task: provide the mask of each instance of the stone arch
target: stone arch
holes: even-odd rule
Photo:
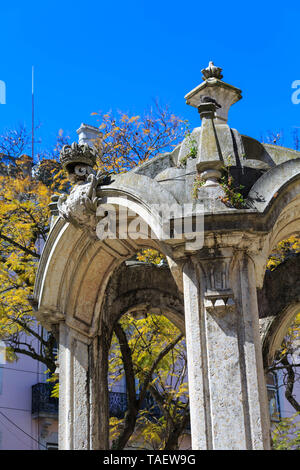
[[[98,401],[95,407],[98,411],[100,427],[99,434],[107,440],[102,448],[108,448],[109,422],[109,397],[107,380],[109,352],[113,330],[115,323],[122,315],[143,310],[149,313],[162,314],[172,321],[176,327],[184,333],[184,315],[183,296],[179,291],[168,267],[130,261],[126,261],[115,270],[106,287],[105,298],[101,308],[101,314],[99,318],[99,339],[97,347],[98,355],[98,361],[102,368],[97,369],[96,379],[99,385],[98,394],[94,401]]]
[[[146,263],[141,263],[134,261],[126,261],[113,274],[108,284],[102,308],[102,313],[101,318],[105,319],[108,325],[113,325],[123,314],[141,311],[147,311],[150,313],[163,314],[168,318],[184,333],[184,316],[183,295],[180,293],[168,267],[164,265],[158,266]]]
[[[60,399],[60,416],[70,417],[61,419],[60,434],[61,445],[65,448],[108,448],[108,394],[107,383],[108,355],[113,324],[110,305],[104,305],[111,293],[110,288],[118,278],[121,269],[123,279],[129,281],[130,277],[119,266],[143,248],[154,248],[169,256],[171,252],[160,238],[164,222],[154,207],[139,197],[138,188],[129,192],[125,188],[103,191],[101,202],[106,210],[108,204],[115,206],[118,219],[122,206],[133,210],[157,236],[153,238],[118,238],[98,240],[92,230],[80,228],[59,217],[53,224],[40,262],[35,285],[35,297],[38,309],[37,316],[48,329],[59,330],[60,354],[60,369],[67,372],[60,377],[61,388]],[[140,308],[141,301],[150,308],[160,309],[182,329],[184,329],[182,300],[168,268],[157,268],[149,283],[149,272],[153,273],[153,267],[147,266],[147,277],[139,275],[135,282],[138,287],[133,294],[133,284],[129,282],[129,292],[123,292],[122,299],[118,290],[112,312],[117,316],[129,309]],[[69,419],[77,420],[80,432],[74,432],[67,424]],[[163,191],[153,198],[154,203],[159,203],[162,198],[167,197]],[[89,401],[82,402],[80,397],[86,395],[87,391],[89,387]],[[158,183],[151,183],[154,192]],[[168,203],[174,203],[172,196]],[[148,182],[143,181],[142,188]]]
[[[263,288],[258,291],[258,300],[260,321],[262,326],[263,355],[265,368],[272,362],[276,352],[280,346],[288,328],[296,314],[300,311],[300,253],[289,258],[276,268],[275,270],[266,272]]]
[[[103,299],[107,283],[115,270],[125,260],[130,258],[137,252],[144,248],[154,248],[160,250],[160,245],[154,240],[149,239],[145,240],[141,239],[136,240],[126,239],[91,240],[87,235],[62,219],[58,219],[49,235],[46,248],[42,255],[36,280],[35,295],[39,309],[38,316],[48,328],[59,321],[64,320],[73,328],[83,332],[91,337],[96,333]]]
[[[143,237],[137,239],[127,238],[119,238],[100,240],[81,230],[61,218],[57,219],[49,235],[46,248],[43,252],[39,265],[35,286],[34,296],[37,302],[39,311],[38,315],[49,328],[60,320],[65,319],[71,327],[92,337],[96,333],[106,286],[112,274],[124,260],[129,259],[143,248],[154,248],[162,252],[171,259],[173,250],[164,242],[164,229],[168,227],[169,219],[164,220],[158,208],[166,207],[181,211],[176,199],[156,182],[145,176],[136,175],[133,171],[130,176],[130,186],[127,179],[120,175],[117,181],[106,187],[103,187],[101,201],[98,210],[106,211],[107,205],[115,209],[119,224],[120,210],[124,209],[135,212],[147,228],[148,239]]]
[[[263,350],[264,364],[267,368],[272,362],[277,351],[279,350],[283,340],[288,328],[291,324],[296,315],[296,314],[300,312],[300,302],[294,304],[288,305],[285,309],[281,311],[279,315],[272,320],[270,322],[264,337],[263,344]]]
[[[276,166],[261,176],[252,187],[248,197],[248,203],[259,213],[260,223],[253,222],[253,225],[266,233],[260,253],[257,258],[257,279],[258,285],[262,286],[268,258],[272,251],[277,245],[281,241],[292,235],[300,234],[300,158],[286,161]]]

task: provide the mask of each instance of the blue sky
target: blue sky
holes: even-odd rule
[[[139,115],[157,97],[162,104],[168,104],[175,114],[190,120],[192,127],[200,125],[197,110],[186,105],[184,95],[201,82],[201,70],[211,60],[223,69],[223,80],[242,89],[243,99],[232,107],[229,114],[229,124],[243,133],[258,139],[269,131],[284,131],[284,145],[290,146],[292,129],[300,125],[300,106],[292,103],[292,82],[300,79],[299,2],[253,1],[251,3],[185,0],[146,1],[136,0],[107,2],[99,1],[55,1],[12,1],[1,5],[1,46],[0,79],[6,82],[6,105],[0,105],[0,133],[21,123],[31,126],[31,66],[35,67],[36,120],[43,125],[37,133],[44,146],[51,146],[60,127],[75,140],[77,136],[75,132],[81,122],[98,125],[91,113],[100,110],[105,111],[117,109]]]

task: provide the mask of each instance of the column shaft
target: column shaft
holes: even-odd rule
[[[89,416],[90,412],[89,387],[89,346],[88,342],[81,341],[76,333],[63,322],[61,322],[59,333],[59,381],[60,385],[59,398],[59,448],[65,450],[79,449],[84,450],[91,448],[89,440],[90,430]]]
[[[189,260],[184,267],[183,274],[190,399],[192,442],[193,449],[269,449],[269,426],[267,402],[258,325],[258,316],[254,269],[251,260],[243,254],[238,256],[234,263],[232,257],[227,256],[218,258]]]
[[[108,437],[109,431],[109,409],[107,380],[108,352],[107,341],[105,342],[98,336],[91,341],[87,338],[83,337],[61,321],[59,339],[59,380],[60,384],[59,403],[59,448],[65,450],[109,449],[109,443]]]

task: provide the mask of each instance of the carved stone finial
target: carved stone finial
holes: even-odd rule
[[[62,149],[60,153],[60,160],[63,167],[68,173],[68,177],[71,183],[76,184],[81,184],[87,182],[88,176],[95,173],[93,167],[95,166],[97,157],[97,151],[86,143],[82,144],[78,144],[77,142],[73,142],[72,145],[65,145]]]
[[[202,70],[203,78],[203,82],[188,93],[185,97],[187,104],[197,108],[201,105],[207,103],[213,103],[216,105],[215,118],[217,124],[223,124],[227,123],[229,109],[234,103],[241,99],[241,90],[221,80],[223,76],[221,75],[222,68],[214,66],[214,65],[211,61],[208,67]]]
[[[92,168],[96,163],[97,154],[95,149],[91,148],[88,144],[78,144],[77,142],[73,142],[72,145],[65,145],[62,149],[60,153],[60,160],[63,167],[68,170],[69,167],[77,164],[81,164],[86,165]]]
[[[222,68],[215,66],[212,61],[210,61],[208,67],[201,70],[202,76],[203,74],[202,79],[205,80],[212,78],[216,78],[220,80],[223,78],[222,72]]]

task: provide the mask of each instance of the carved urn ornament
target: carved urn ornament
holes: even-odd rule
[[[208,67],[201,70],[203,81],[185,96],[186,102],[187,104],[196,108],[206,103],[213,103],[216,105],[215,116],[216,123],[222,124],[226,124],[228,119],[228,111],[232,105],[241,99],[241,90],[223,81],[222,68],[216,66],[210,61]]]
[[[60,158],[63,168],[67,171],[70,182],[74,185],[69,196],[63,194],[58,200],[57,205],[60,216],[69,222],[85,231],[93,239],[97,238],[95,231],[97,223],[96,213],[99,202],[101,198],[97,197],[96,191],[99,186],[110,183],[106,172],[97,172],[92,168],[96,165],[97,152],[87,144],[79,144],[75,142],[70,145],[65,145],[61,151]]]
[[[67,172],[69,178],[72,183],[77,183],[81,181],[85,181],[86,183],[86,178],[88,175],[93,173],[93,168],[96,163],[97,155],[96,151],[87,144],[79,144],[73,141],[72,145],[65,145],[62,149],[60,153],[60,160],[63,167]]]
[[[223,77],[222,73],[222,68],[215,66],[212,61],[210,61],[208,67],[201,70],[203,80],[207,80],[211,78],[216,78],[221,80]]]

